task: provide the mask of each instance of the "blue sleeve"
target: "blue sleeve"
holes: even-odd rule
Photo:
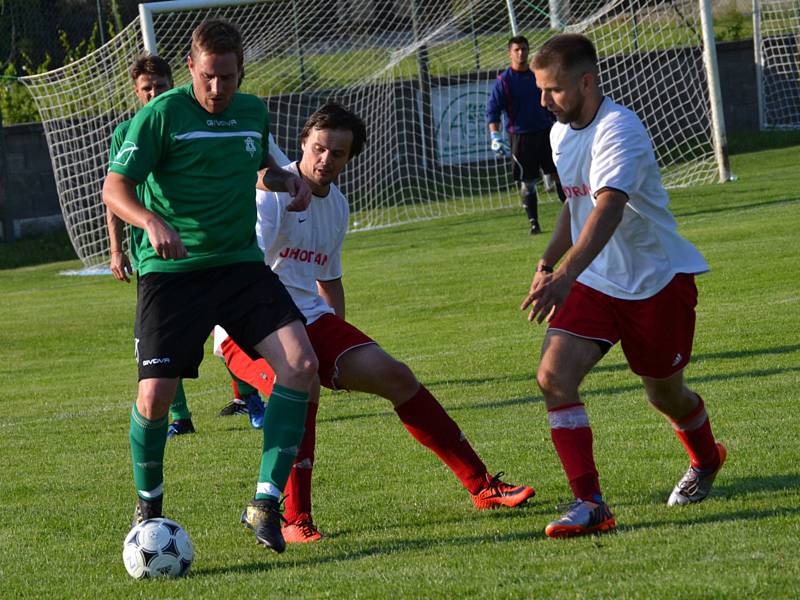
[[[495,82],[493,89],[488,99],[485,113],[487,126],[490,123],[498,123],[502,124],[501,114],[506,104],[504,87],[501,79],[499,76]]]

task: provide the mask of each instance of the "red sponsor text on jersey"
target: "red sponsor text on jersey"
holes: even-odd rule
[[[563,190],[567,198],[570,198],[584,196],[591,196],[592,194],[591,189],[585,184],[579,186],[563,186]]]
[[[324,266],[328,260],[328,255],[309,250],[297,248],[291,248],[287,247],[282,250],[279,255],[282,258],[287,258],[299,261],[299,262],[314,263],[320,266]]]

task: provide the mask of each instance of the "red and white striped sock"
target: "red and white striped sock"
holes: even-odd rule
[[[711,428],[709,419],[702,398],[698,396],[698,406],[686,416],[679,420],[670,420],[674,430],[689,455],[692,467],[705,471],[714,471],[719,465],[720,457]]]
[[[588,418],[583,404],[578,403],[559,407],[548,411],[548,418],[551,430],[551,438],[570,484],[575,498],[583,500],[596,500],[601,497],[601,493],[598,475],[593,456],[593,437]]]

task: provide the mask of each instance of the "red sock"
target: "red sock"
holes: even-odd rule
[[[234,398],[241,399],[237,383],[235,379],[231,378],[231,386],[233,390]]]
[[[593,436],[583,404],[572,404],[548,411],[548,417],[551,429],[551,437],[576,499],[589,500],[601,495],[598,475],[593,456]]]
[[[433,451],[453,472],[459,479],[464,487],[473,495],[485,487],[487,480],[487,471],[485,465],[477,455],[458,426],[439,403],[423,385],[412,398],[394,408],[405,427],[416,440]]]
[[[689,455],[692,467],[704,470],[715,470],[719,465],[719,453],[712,432],[709,419],[705,409],[703,400],[698,396],[699,401],[696,408],[685,417],[676,421],[672,420],[672,425],[678,437]]]
[[[289,524],[295,521],[302,515],[311,515],[312,505],[311,495],[312,487],[312,473],[314,460],[316,416],[319,404],[309,402],[305,422],[305,432],[289,477],[284,494],[286,498],[284,516]]]
[[[268,363],[262,358],[254,360],[232,340],[229,336],[223,342],[221,347],[226,365],[230,373],[257,389],[265,399],[271,395],[276,379],[274,371]],[[232,384],[236,397],[240,398],[238,387],[232,379]]]

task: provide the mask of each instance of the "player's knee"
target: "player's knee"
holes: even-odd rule
[[[139,386],[137,404],[140,408],[140,412],[147,418],[153,419],[161,417],[167,413],[174,398],[177,384],[171,380],[147,379],[141,381]]]
[[[392,388],[396,390],[400,396],[407,397],[413,396],[419,388],[419,383],[412,371],[405,363],[393,359],[388,361],[382,370],[381,376],[385,381],[389,382]]]
[[[566,392],[566,381],[559,374],[556,370],[548,368],[544,365],[540,365],[536,378],[538,386],[542,392],[547,397],[558,397],[563,396]]]
[[[524,195],[536,195],[536,181],[522,181],[521,184],[521,193]]]
[[[316,376],[318,369],[318,361],[316,355],[312,352],[308,353],[304,353],[298,357],[288,365],[286,376],[288,380],[295,382],[295,387],[302,388],[306,388],[310,386]]]

